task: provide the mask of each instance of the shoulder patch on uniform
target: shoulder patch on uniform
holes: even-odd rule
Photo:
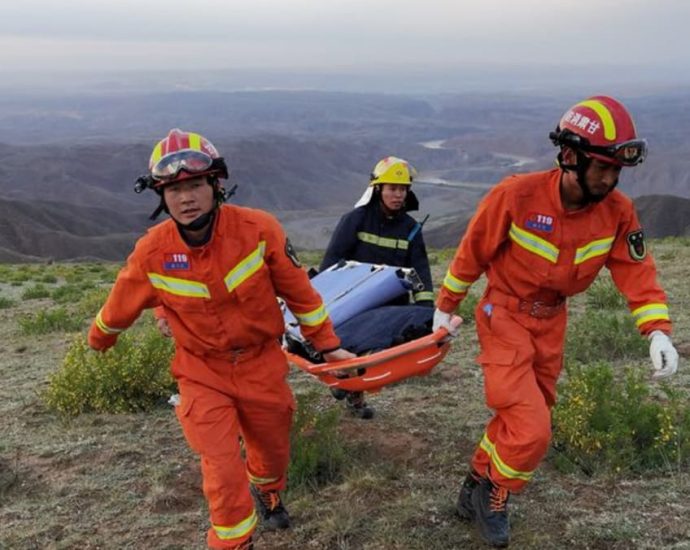
[[[629,254],[632,259],[638,261],[643,261],[647,254],[646,245],[644,238],[644,234],[642,229],[628,233],[626,237],[626,242],[627,240]]]
[[[302,266],[299,260],[296,252],[294,248],[289,239],[286,239],[285,252],[287,256],[296,267],[301,268]]]

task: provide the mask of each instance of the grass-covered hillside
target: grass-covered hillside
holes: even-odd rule
[[[0,265],[0,549],[204,548],[207,519],[197,459],[187,447],[167,398],[174,389],[165,367],[170,353],[169,343],[160,339],[145,315],[118,346],[103,356],[87,350],[83,345],[89,321],[99,309],[119,266],[112,264],[54,264]],[[651,382],[647,342],[638,335],[606,272],[588,292],[571,301],[567,373],[561,380],[560,402],[554,413],[555,444],[527,491],[510,499],[514,548],[552,549],[569,548],[690,548],[690,370],[690,238],[651,242],[675,322],[674,340],[681,355],[680,372],[667,383]],[[472,526],[457,519],[453,506],[472,451],[491,413],[484,406],[481,370],[472,362],[478,350],[471,309],[484,286],[481,280],[460,310],[466,321],[446,360],[427,377],[412,379],[368,398],[378,411],[374,421],[349,418],[323,385],[296,368],[289,377],[301,407],[293,435],[292,485],[284,500],[294,520],[293,530],[278,534],[258,532],[256,549],[388,550],[485,548]],[[453,251],[432,251],[434,281],[440,281]],[[318,253],[303,255],[304,264],[318,264]]]

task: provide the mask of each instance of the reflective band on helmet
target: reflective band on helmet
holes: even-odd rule
[[[514,223],[512,223],[509,233],[511,240],[521,247],[553,263],[557,263],[559,255],[559,249],[547,241],[525,230],[520,228]]]
[[[213,528],[219,539],[224,540],[237,539],[245,536],[255,528],[258,520],[255,510],[252,510],[250,516],[233,526],[224,526],[213,524]]]
[[[661,303],[654,303],[643,306],[632,311],[632,315],[635,321],[636,326],[639,327],[644,323],[656,320],[664,320],[669,321],[670,319],[668,312],[668,305]]]
[[[245,258],[241,261],[225,276],[224,281],[228,292],[231,292],[260,269],[264,263],[263,257],[265,252],[266,245],[266,241],[260,241],[259,246]]]
[[[446,274],[443,282],[443,286],[452,292],[460,294],[466,292],[472,283],[464,281],[454,276],[449,270]]]
[[[358,232],[357,237],[360,241],[377,246],[394,249],[407,250],[409,245],[408,240],[389,238],[381,237],[377,235],[365,232]]]
[[[210,293],[206,285],[195,281],[164,276],[156,273],[146,273],[149,279],[154,288],[175,295],[196,298],[210,298]]]
[[[611,250],[614,239],[614,237],[607,237],[607,238],[596,240],[589,243],[583,247],[577,249],[574,264],[578,265],[586,261],[595,257],[607,254]]]
[[[323,305],[320,305],[319,307],[309,312],[301,313],[293,312],[295,316],[298,320],[300,324],[307,326],[316,326],[322,323],[328,319],[328,315]]]
[[[485,432],[480,444],[480,448],[488,454],[493,465],[502,476],[509,479],[518,479],[526,481],[530,481],[534,474],[534,471],[519,471],[509,466],[502,460],[497,451],[494,444],[489,440],[488,436]]]
[[[617,135],[617,131],[614,119],[608,108],[598,100],[586,100],[576,105],[589,108],[596,112],[602,123],[604,131],[604,137],[610,141],[614,141]]]

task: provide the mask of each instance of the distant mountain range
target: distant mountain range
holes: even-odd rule
[[[25,201],[0,199],[0,262],[7,263],[51,260],[78,260],[99,259],[121,261],[131,252],[134,243],[149,223],[145,211],[117,214],[111,210],[77,205],[55,201]],[[635,202],[644,228],[648,237],[690,236],[690,199],[656,195],[637,198]],[[429,247],[439,248],[456,247],[472,214],[469,210],[455,219],[425,232],[425,239]]]
[[[420,219],[430,214],[424,233],[431,246],[455,246],[477,202],[486,190],[509,173],[544,169],[552,166],[556,151],[546,138],[565,108],[579,98],[512,94],[407,95],[272,91],[268,92],[189,92],[148,94],[90,94],[53,97],[25,95],[0,97],[0,215],[0,262],[51,257],[58,259],[92,257],[122,259],[135,239],[150,223],[146,218],[159,202],[154,192],[132,193],[134,179],[145,170],[152,146],[172,127],[200,131],[212,140],[231,166],[231,184],[240,184],[233,203],[270,210],[282,220],[295,244],[303,248],[324,248],[339,217],[349,210],[367,185],[369,172],[378,160],[390,154],[408,159],[420,171],[414,187],[421,200]],[[685,130],[690,124],[690,94],[671,93],[661,96],[623,98],[634,113],[641,133],[650,140],[651,154],[642,166],[625,171],[620,188],[637,200],[649,235],[687,234],[687,201],[690,197],[690,140]]]

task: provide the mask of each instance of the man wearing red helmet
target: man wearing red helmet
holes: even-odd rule
[[[509,543],[508,494],[524,489],[547,450],[551,436],[551,411],[556,399],[556,382],[561,371],[566,323],[566,298],[588,289],[604,265],[608,268],[618,289],[624,294],[641,335],[649,338],[655,379],[672,375],[677,369],[678,355],[669,337],[671,326],[666,297],[657,281],[654,262],[646,249],[644,236],[631,200],[615,189],[623,166],[634,166],[645,160],[646,142],[638,138],[631,116],[620,102],[606,96],[596,96],[576,104],[565,113],[550,138],[559,149],[558,168],[548,171],[510,176],[493,188],[479,205],[449,267],[436,304],[434,330],[444,325],[451,333],[450,318],[474,281],[485,271],[489,284],[475,311],[481,352],[477,359],[483,368],[486,403],[495,411],[472,458],[471,469],[460,491],[456,508],[462,518],[475,520],[483,539],[495,546],[505,546]]]
[[[138,179],[135,189],[153,188],[161,197],[159,212],[164,209],[172,218],[153,227],[138,241],[90,329],[89,346],[102,352],[115,344],[118,334],[130,326],[145,308],[160,307],[177,345],[171,369],[179,385],[180,402],[175,411],[189,445],[200,455],[204,490],[212,520],[207,539],[209,548],[251,548],[252,534],[258,521],[252,495],[267,528],[289,528],[289,518],[278,493],[285,488],[289,451],[289,435],[295,402],[285,379],[289,368],[279,343],[285,325],[276,296],[282,297],[299,320],[302,333],[330,361],[355,357],[341,348],[319,295],[314,291],[279,223],[266,212],[222,204],[225,194],[218,179],[229,177],[225,163],[211,143],[200,135],[175,129],[156,145],[150,159],[148,175]],[[240,435],[243,441],[246,461],[241,456]]]

